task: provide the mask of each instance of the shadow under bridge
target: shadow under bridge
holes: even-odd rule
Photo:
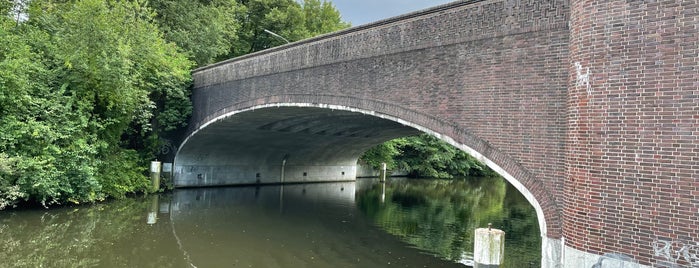
[[[358,157],[371,147],[391,139],[421,133],[415,129],[390,120],[364,113],[315,107],[267,107],[231,113],[209,124],[190,136],[181,147],[175,160],[175,187],[253,184],[333,181],[356,180],[356,166]]]

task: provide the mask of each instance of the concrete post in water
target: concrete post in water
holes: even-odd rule
[[[380,181],[382,182],[386,180],[386,167],[387,167],[386,163],[381,163],[381,168],[379,174]]]
[[[488,223],[488,228],[479,228],[475,230],[474,247],[474,259],[475,267],[498,267],[503,262],[504,256],[504,249],[505,233],[501,230],[491,228],[492,224]]]
[[[152,161],[151,164],[150,169],[152,186],[152,190],[153,192],[157,192],[158,191],[160,186],[160,182],[161,168],[162,166],[160,161]]]

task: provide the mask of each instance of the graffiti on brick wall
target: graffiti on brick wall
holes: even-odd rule
[[[160,139],[160,143],[159,154],[163,155],[167,155],[171,153],[171,152],[175,152],[177,150],[174,146],[170,140],[166,139]]]
[[[689,264],[693,267],[699,267],[699,243],[692,243],[680,241],[655,240],[652,245],[654,252],[654,256],[660,258],[664,261],[668,261],[672,263],[675,263],[679,261],[684,261]]]
[[[583,69],[581,62],[575,62],[574,64],[576,68],[577,77],[576,78],[576,86],[582,86],[586,87],[587,93],[589,96],[592,92],[592,90],[589,78],[590,76],[590,68],[586,66],[586,71],[583,75],[582,71]]]

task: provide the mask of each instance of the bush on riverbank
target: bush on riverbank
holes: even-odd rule
[[[93,202],[112,197],[119,198],[131,193],[149,191],[145,167],[157,155],[161,140],[169,132],[185,126],[192,109],[189,88],[192,68],[230,57],[244,54],[283,44],[273,36],[262,34],[263,27],[296,40],[347,27],[333,6],[318,0],[254,0],[246,1],[224,0],[150,0],[109,1],[105,0],[79,0],[73,1],[25,0],[19,1],[0,1],[0,210],[23,202],[38,203],[44,206],[53,204]]]
[[[494,172],[484,164],[480,162],[463,151],[440,140],[432,136],[425,134],[420,135],[396,139],[377,145],[366,152],[360,157],[360,161],[369,165],[376,169],[380,168],[381,163],[387,163],[388,170],[403,170],[407,171],[409,177],[421,177],[451,179],[456,177],[494,175]]]
[[[142,149],[153,147],[149,143],[166,128],[183,124],[191,109],[187,91],[192,63],[173,45],[165,41],[156,25],[152,23],[153,13],[138,2],[89,0],[60,3],[36,0],[19,16],[24,16],[25,21],[4,17],[0,19],[0,83],[0,151],[4,153],[2,173],[0,177],[0,197],[5,207],[21,201],[37,202],[45,206],[66,202],[77,203],[97,201],[147,189],[147,179],[142,173],[134,175],[140,159],[153,158],[154,152]],[[176,114],[180,118],[174,121],[158,120],[160,114]]]

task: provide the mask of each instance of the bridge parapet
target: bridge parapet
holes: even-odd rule
[[[200,68],[194,71],[195,89],[232,80],[253,77],[354,60],[467,42],[539,31],[547,31],[553,29],[567,29],[568,11],[567,0],[552,0],[548,1],[532,0],[468,0],[459,1],[412,13],[308,39],[235,58]],[[412,66],[401,66],[401,68],[409,68]]]

